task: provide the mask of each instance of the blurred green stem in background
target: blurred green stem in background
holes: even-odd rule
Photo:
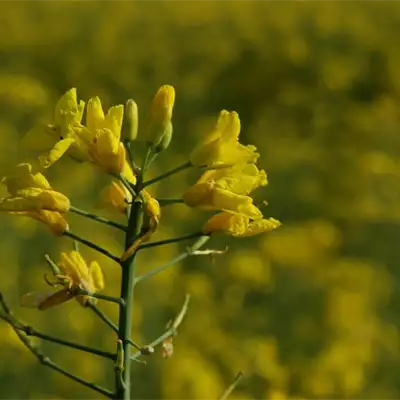
[[[157,198],[158,203],[159,201],[160,207],[162,207],[174,204],[180,204],[184,203],[183,199],[181,198]]]

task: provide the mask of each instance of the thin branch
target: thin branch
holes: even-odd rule
[[[228,397],[236,387],[240,380],[243,378],[244,374],[241,370],[236,376],[231,384],[218,398],[218,400],[226,400]]]
[[[43,354],[32,342],[25,334],[21,332],[10,322],[15,319],[12,315],[11,311],[5,302],[0,291],[0,303],[7,318],[7,321],[10,325],[18,337],[25,346],[38,360],[42,364],[54,370],[76,382],[97,392],[103,395],[108,398],[114,398],[114,393],[94,383],[85,380],[67,371],[54,362],[48,357]]]
[[[142,244],[143,245],[139,246],[138,250],[143,250],[148,248],[155,247],[163,245],[175,243],[186,240],[196,238],[203,236],[203,233],[199,232],[195,232],[197,233],[194,233],[179,237],[154,242]]]
[[[78,236],[70,231],[64,231],[63,235],[71,238],[99,252],[113,260],[119,263],[120,259],[112,254],[107,250],[85,239]]]
[[[116,333],[118,333],[118,326],[112,322],[110,318],[103,313],[96,305],[90,304],[87,306],[104,322]]]
[[[167,173],[162,174],[157,177],[147,181],[143,183],[143,187],[145,187],[153,184],[170,176],[188,168],[192,166],[190,162],[187,162],[171,170],[166,172]]]
[[[101,216],[82,210],[73,206],[70,206],[69,212],[70,211],[74,213],[85,217],[96,221],[107,225],[113,227],[114,227],[125,232],[127,228],[127,227],[121,224],[107,219]]]
[[[209,236],[201,236],[193,245],[187,248],[187,250],[165,264],[136,277],[134,283],[135,285],[140,282],[153,276],[163,271],[173,265],[186,258],[190,256],[195,255],[196,251],[202,247],[210,238]]]
[[[83,345],[61,339],[53,337],[49,335],[36,331],[33,327],[26,325],[21,325],[24,327],[14,327],[23,332],[28,336],[32,336],[44,340],[51,342],[78,350],[93,354],[98,356],[115,360],[116,356],[112,353],[100,350]]]

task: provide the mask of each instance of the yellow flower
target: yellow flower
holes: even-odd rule
[[[132,196],[130,193],[120,181],[113,181],[100,193],[100,201],[97,207],[100,208],[108,208],[115,209],[119,212],[125,214],[130,202],[132,201]]]
[[[47,283],[54,287],[59,286],[63,287],[59,291],[47,293],[34,292],[24,295],[21,301],[23,306],[34,307],[43,310],[56,306],[74,298],[82,305],[95,304],[96,299],[86,295],[81,295],[76,292],[83,289],[91,294],[93,294],[104,289],[104,278],[103,273],[98,263],[95,260],[87,264],[78,251],[72,251],[69,253],[61,253],[61,259],[57,265],[60,271],[59,274],[54,273],[55,281],[51,282],[46,279]]]
[[[30,217],[35,219],[46,224],[52,233],[57,236],[62,236],[65,231],[69,229],[68,223],[59,212],[43,210],[32,210],[34,211],[18,212],[10,212],[10,214]]]
[[[160,144],[165,134],[172,136],[172,122],[171,124],[172,115],[175,99],[175,89],[169,85],[162,85],[155,95],[152,101],[149,114],[150,122],[147,140],[149,142],[155,147]]]
[[[144,219],[141,232],[134,242],[131,245],[124,253],[121,258],[121,261],[124,261],[132,255],[142,243],[147,242],[156,231],[158,228],[161,216],[161,209],[159,204],[157,200],[150,195],[146,190],[142,190],[141,195],[141,200],[143,204],[144,210]]]
[[[200,178],[197,183],[188,189],[183,195],[183,200],[188,206],[208,210],[221,210],[244,215],[255,220],[262,218],[262,213],[253,203],[253,199],[247,195],[260,186],[265,186],[267,182],[266,174],[264,170],[260,170],[253,164],[240,164],[232,167],[206,171]]]
[[[43,167],[48,168],[57,161],[68,151],[68,155],[79,161],[84,161],[88,160],[88,156],[87,147],[84,140],[82,140],[80,133],[83,128],[81,122],[85,104],[82,100],[78,102],[77,97],[76,88],[72,88],[65,93],[58,101],[55,107],[53,123],[46,125],[38,125],[28,132],[23,139],[23,143],[29,147],[38,150],[49,150],[48,153],[40,157],[40,161]]]
[[[63,212],[67,212],[70,206],[69,199],[61,193],[54,191],[45,177],[40,173],[33,174],[31,165],[26,163],[17,165],[15,169],[14,175],[3,178],[1,182],[6,185],[10,196],[0,200],[0,211],[20,211],[45,210]]]
[[[242,237],[251,236],[270,231],[279,227],[282,224],[277,220],[273,218],[265,219],[259,219],[255,221],[250,220],[247,216],[229,213],[227,212],[222,212],[211,217],[205,224],[202,229],[204,234],[210,234],[219,233],[229,235],[236,237]]]
[[[104,114],[100,100],[97,96],[89,100],[87,108],[86,125],[86,130],[82,131],[82,135],[88,133],[88,149],[91,160],[94,163],[107,173],[114,174],[118,174],[122,173],[131,183],[136,183],[136,178],[126,159],[126,153],[123,143],[120,141],[124,110],[123,105],[114,106],[109,109],[106,115]]]
[[[9,192],[10,196],[0,200],[0,211],[5,211],[17,215],[28,216],[45,223],[55,235],[62,235],[68,229],[68,225],[64,218],[61,216],[60,212],[64,213],[68,211],[70,206],[69,199],[61,193],[54,191],[45,177],[40,173],[33,174],[31,165],[24,163],[16,166],[13,176],[4,177],[1,182],[5,184]]]
[[[255,147],[251,145],[246,146],[239,143],[240,125],[240,120],[237,112],[230,112],[223,110],[220,114],[217,125],[205,138],[201,143],[197,145],[190,155],[190,162],[195,166],[231,165],[246,163],[253,163],[258,159],[259,155],[256,151]]]

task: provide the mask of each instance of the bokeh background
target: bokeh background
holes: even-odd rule
[[[0,2],[0,171],[2,176],[16,163],[33,159],[36,155],[21,147],[20,138],[40,119],[50,120],[56,99],[66,90],[76,86],[82,100],[98,94],[106,107],[134,97],[144,117],[152,95],[162,83],[175,85],[177,96],[174,117],[174,142],[151,169],[151,176],[186,161],[188,153],[223,108],[238,111],[242,120],[242,142],[256,144],[262,155],[260,163],[268,172],[270,184],[256,195],[270,203],[264,212],[284,222],[279,230],[262,236],[243,240],[220,238],[211,242],[214,248],[230,247],[228,253],[217,258],[191,259],[138,286],[135,297],[133,338],[143,344],[158,336],[181,306],[186,292],[192,295],[189,313],[176,339],[174,357],[164,361],[159,351],[144,363],[133,365],[133,398],[216,399],[240,369],[246,373],[231,399],[400,398],[399,284],[400,186],[400,56],[398,42],[400,34],[400,2],[341,2],[166,1]],[[20,308],[19,297],[28,291],[45,288],[43,254],[47,252],[57,260],[60,251],[72,248],[68,239],[56,239],[38,222],[0,214],[0,287],[16,314],[42,331],[113,351],[116,337],[93,315],[74,301],[45,312]],[[97,398],[94,393],[42,366],[24,349],[8,326],[0,321],[0,398],[60,399]],[[48,172],[53,186],[69,195],[75,205],[92,211],[100,190],[109,179],[91,167],[64,159]],[[112,365],[100,359],[44,342],[41,347],[57,362],[85,378],[112,385]],[[196,231],[207,215],[176,205],[165,208],[158,239]],[[121,251],[119,233],[71,215],[69,219],[72,229],[117,253]],[[139,270],[143,272],[182,252],[184,244],[167,246],[140,256]],[[156,196],[177,196],[198,176],[188,171],[154,187]],[[100,260],[107,278],[107,293],[118,293],[119,268],[85,247],[83,255]],[[117,317],[114,305],[101,306],[111,317]],[[138,144],[134,149],[139,158],[143,147]]]

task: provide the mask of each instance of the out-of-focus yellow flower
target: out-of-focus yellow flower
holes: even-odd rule
[[[172,135],[172,121],[171,123],[173,109],[175,100],[175,89],[169,85],[162,85],[155,95],[152,101],[149,114],[150,120],[148,135],[146,140],[154,146],[159,145],[165,134]]]
[[[120,181],[113,181],[100,193],[100,200],[97,206],[99,208],[110,208],[116,210],[121,213],[125,214],[130,202],[132,201],[132,196],[130,193]]]
[[[0,211],[17,211],[46,210],[52,211],[67,212],[70,206],[69,199],[63,194],[53,190],[45,177],[40,173],[33,174],[31,165],[26,163],[17,165],[15,169],[14,175],[4,177],[1,182],[6,185],[10,196],[0,200]]]
[[[69,253],[61,253],[61,259],[57,265],[62,274],[55,274],[55,282],[50,282],[46,280],[51,286],[61,286],[62,290],[48,294],[36,292],[28,293],[22,297],[22,305],[30,307],[36,307],[42,310],[48,309],[71,299],[74,298],[83,306],[96,303],[96,299],[86,295],[78,295],[77,290],[84,290],[91,294],[93,294],[104,289],[104,278],[103,273],[98,263],[95,260],[87,264],[78,251],[72,251]]]
[[[61,216],[60,212],[68,212],[70,205],[69,199],[61,193],[54,191],[45,177],[40,173],[32,174],[32,168],[30,164],[23,163],[16,166],[15,170],[13,174],[2,179],[2,183],[6,185],[8,191],[10,196],[0,200],[0,211],[4,211],[18,215],[28,216],[45,223],[55,235],[62,235],[68,229],[68,225],[64,218]]]
[[[148,241],[158,228],[161,216],[161,209],[159,204],[157,200],[150,195],[146,190],[142,190],[141,195],[141,200],[143,204],[144,210],[144,219],[141,232],[136,240],[132,244],[124,253],[121,258],[121,261],[123,261],[130,257],[137,249],[141,244]]]
[[[232,167],[206,171],[200,178],[197,183],[188,189],[183,195],[183,200],[189,206],[207,210],[221,210],[244,215],[254,220],[262,218],[262,213],[253,203],[253,199],[247,195],[257,188],[267,184],[267,178],[264,170],[260,170],[253,164],[240,164]]]
[[[230,112],[223,110],[220,114],[216,127],[208,134],[202,142],[197,145],[190,155],[190,162],[195,166],[210,166],[222,164],[223,165],[232,165],[244,163],[255,163],[259,156],[255,147],[251,145],[246,146],[239,143],[240,125],[239,115],[235,112]]]
[[[244,215],[234,214],[226,212],[222,212],[211,217],[205,224],[202,229],[203,233],[208,234],[212,234],[217,233],[229,235],[236,237],[242,237],[251,236],[270,231],[279,227],[282,224],[277,220],[273,218],[265,219],[259,219],[254,221]]]
[[[79,161],[84,161],[88,160],[87,146],[81,137],[80,133],[83,128],[81,124],[85,104],[81,99],[78,103],[76,88],[72,88],[65,93],[58,101],[55,107],[53,123],[46,125],[38,125],[28,132],[23,139],[23,143],[30,148],[37,150],[50,150],[47,154],[40,156],[40,162],[45,168],[49,167],[57,161],[68,151],[68,155]]]
[[[124,109],[123,105],[112,106],[105,116],[99,97],[94,97],[89,100],[87,108],[86,124],[87,130],[93,134],[93,139],[89,137],[89,154],[93,162],[106,172],[112,174],[119,174],[123,172],[124,166],[126,161],[125,156],[125,149],[120,140]]]

